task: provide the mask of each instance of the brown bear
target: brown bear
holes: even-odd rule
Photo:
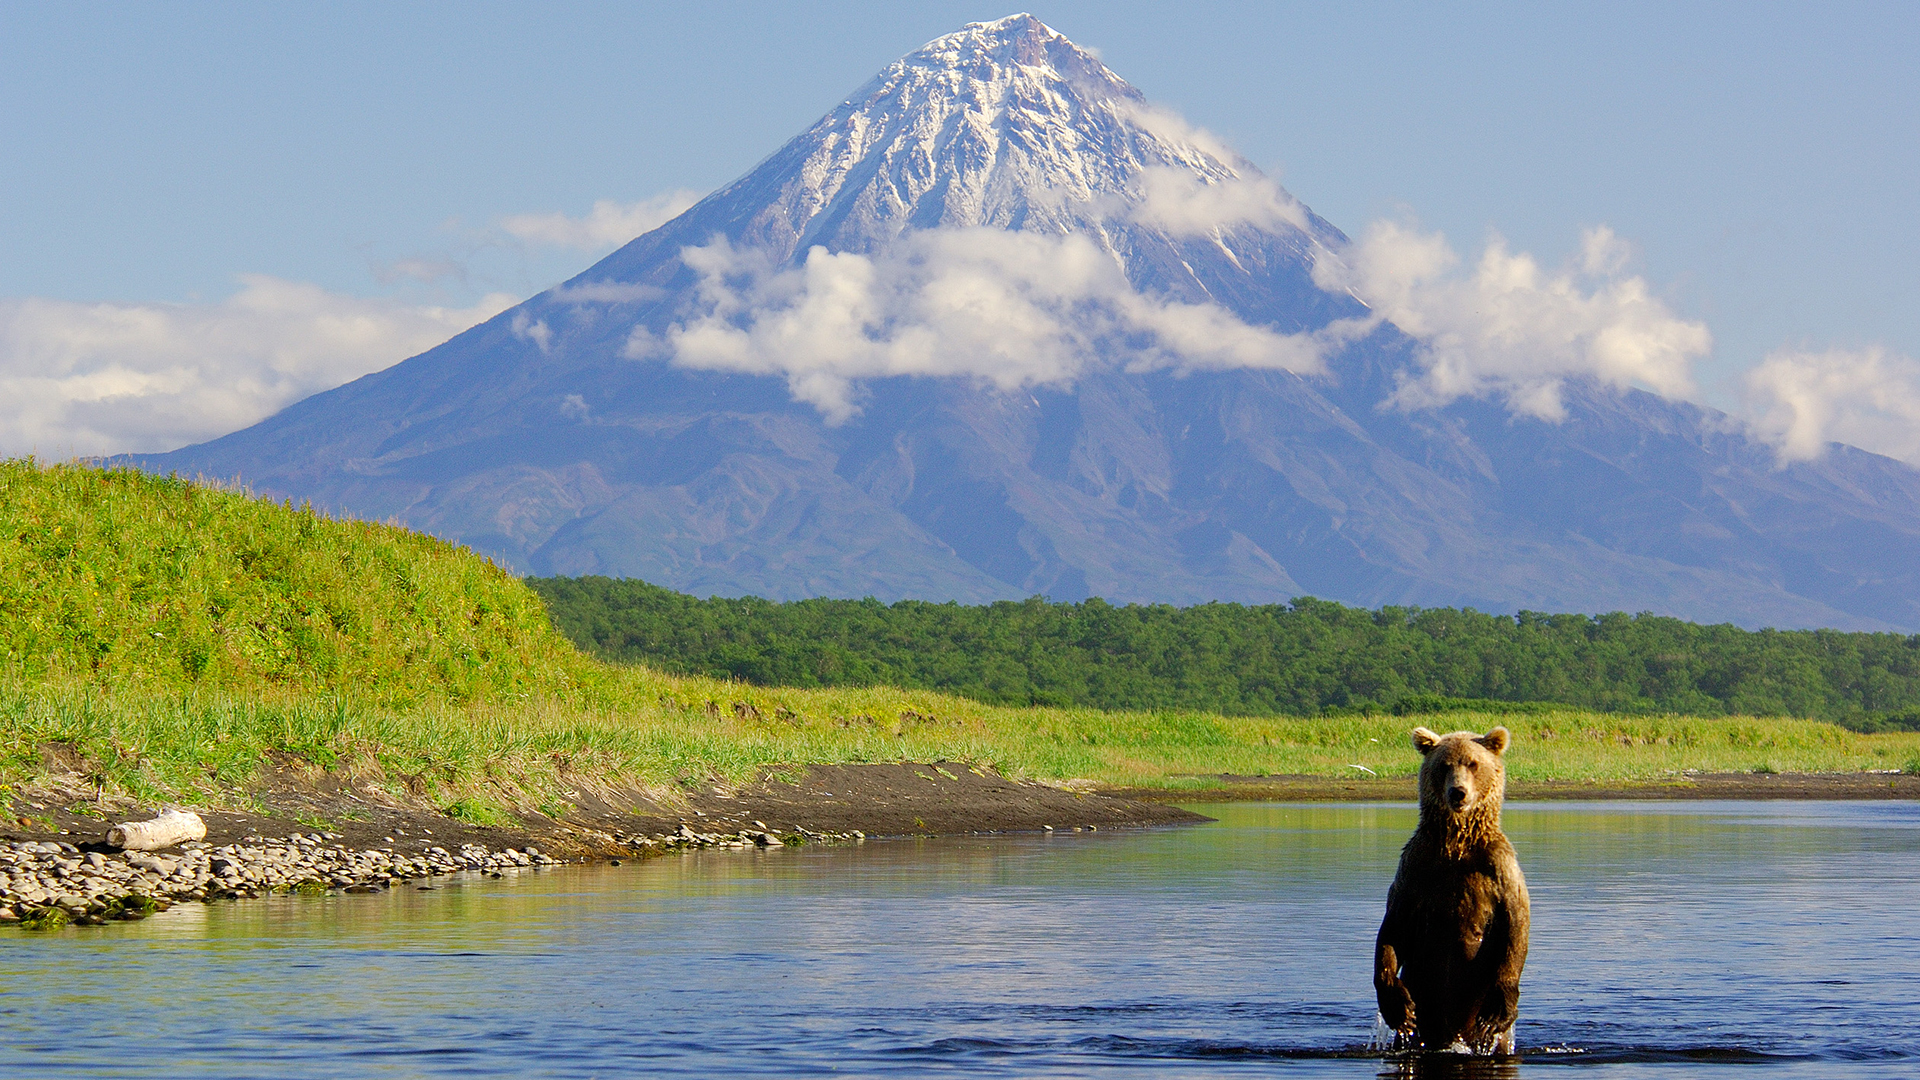
[[[1404,1045],[1430,1052],[1459,1048],[1511,1055],[1521,976],[1528,948],[1530,900],[1515,852],[1501,829],[1505,752],[1511,735],[1501,726],[1482,736],[1463,731],[1441,736],[1421,726],[1412,730],[1413,746],[1425,756],[1420,773],[1420,819],[1414,835],[1404,847],[1377,939],[1374,979],[1380,1014]]]

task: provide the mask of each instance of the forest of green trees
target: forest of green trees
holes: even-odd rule
[[[1751,630],[1650,615],[1486,614],[1469,609],[1385,607],[1375,612],[1305,597],[1285,605],[1115,606],[1100,600],[1054,604],[1039,598],[981,606],[905,601],[699,599],[630,579],[557,577],[527,580],[546,600],[558,628],[581,647],[608,660],[769,685],[805,687],[885,684],[945,691],[995,704],[1082,705],[1108,709],[1189,708],[1237,715],[1431,711],[1465,706],[1518,710],[1546,702],[1619,712],[1786,715],[1836,720],[1858,730],[1920,729],[1920,634]]]

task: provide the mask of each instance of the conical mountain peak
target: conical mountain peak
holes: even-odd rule
[[[711,224],[727,220],[719,231],[779,258],[799,257],[816,244],[835,251],[872,252],[911,229],[991,227],[1055,234],[1084,233],[1125,261],[1128,242],[1103,226],[1168,174],[1187,187],[1254,181],[1284,204],[1292,201],[1236,154],[1172,114],[1152,107],[1144,96],[1095,56],[1031,15],[1020,14],[989,22],[974,23],[932,41],[896,61],[746,176],[716,193],[687,216]]]
[[[1140,99],[1140,93],[1104,66],[1100,60],[1030,14],[1021,13],[990,22],[971,23],[950,34],[935,39],[895,63],[874,80],[874,84],[888,84],[908,70],[935,71],[954,86],[968,80],[981,87],[1003,88],[1052,82],[1067,86],[1091,99]]]

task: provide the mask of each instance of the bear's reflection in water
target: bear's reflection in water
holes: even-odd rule
[[[1381,1077],[1402,1080],[1494,1080],[1519,1076],[1520,1056],[1468,1052],[1464,1048],[1440,1052],[1421,1052],[1418,1037],[1397,1032],[1386,1024],[1384,1017],[1376,1014],[1373,1032],[1366,1049],[1383,1057]]]
[[[1521,1076],[1520,1058],[1509,1056],[1487,1056],[1458,1053],[1419,1053],[1387,1058],[1377,1076],[1394,1080],[1508,1080]]]

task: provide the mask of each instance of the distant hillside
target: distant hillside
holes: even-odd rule
[[[38,464],[29,459],[0,464],[0,657],[13,672],[31,678],[78,675],[114,688],[285,685],[309,689],[349,689],[372,698],[403,699],[427,693],[457,699],[498,695],[550,684],[561,671],[584,660],[552,628],[540,599],[513,577],[463,548],[397,527],[331,518],[300,508],[131,470]]]
[[[990,703],[1088,706],[1104,709],[1184,708],[1248,715],[1368,711],[1434,711],[1472,703],[1495,710],[1526,702],[1555,702],[1608,712],[1779,715],[1835,720],[1860,729],[1920,728],[1920,635],[1831,631],[1748,631],[1648,615],[1495,615],[1450,608],[1364,610],[1304,597],[1288,605],[1114,606],[1098,600],[1059,605],[1037,599],[980,606],[903,602],[815,600],[780,603],[754,598],[701,600],[631,579],[554,577],[527,581],[546,599],[562,632],[603,658],[774,686],[895,686],[943,690]]]

